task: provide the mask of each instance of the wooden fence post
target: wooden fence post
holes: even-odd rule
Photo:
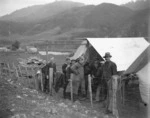
[[[22,78],[22,73],[20,65],[18,65],[19,73],[20,71],[20,75]]]
[[[32,68],[32,76],[34,80],[35,89],[38,90],[37,85],[37,80],[35,76],[35,71],[33,67]]]
[[[26,73],[26,80],[29,87],[30,83],[28,71],[28,67],[25,67]]]
[[[13,62],[13,68],[15,72],[15,76],[16,76],[18,80],[19,78],[19,76],[17,68]]]
[[[71,94],[71,100],[73,103],[73,83],[72,85],[73,74],[71,74],[70,77],[70,86],[71,92],[70,90]]]
[[[53,68],[49,68],[49,87],[50,95],[52,95],[52,90],[53,78]]]
[[[48,64],[48,47],[47,45],[46,52],[46,64]]]
[[[125,103],[125,81],[123,79],[122,84],[122,100],[124,106]]]
[[[111,98],[112,96],[111,100],[112,98],[112,103],[109,104],[112,104],[112,114],[117,118],[119,118],[118,110],[117,103],[117,97],[118,83],[118,79],[120,79],[118,75],[113,75],[112,78],[112,84],[111,82],[112,86],[112,94]]]
[[[43,84],[44,86],[43,81],[43,75],[41,70],[41,77],[40,75],[41,85],[41,90],[44,91],[44,87]]]
[[[8,70],[8,75],[11,76],[11,71],[9,63],[7,64]]]
[[[93,107],[93,98],[91,97],[93,97],[92,94],[91,79],[92,79],[90,75],[88,75],[88,79],[89,87],[90,99],[92,109]]]

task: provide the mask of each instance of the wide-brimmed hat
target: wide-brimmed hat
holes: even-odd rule
[[[103,55],[103,58],[112,57],[110,53],[111,52],[107,52],[106,52],[104,57]]]

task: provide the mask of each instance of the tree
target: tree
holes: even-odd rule
[[[20,42],[16,40],[12,45],[12,50],[16,50],[19,49],[20,45]]]

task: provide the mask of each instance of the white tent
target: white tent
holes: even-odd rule
[[[137,72],[137,74],[139,78],[139,87],[142,99],[144,103],[149,104],[150,103],[149,99],[150,101],[150,62],[147,62],[149,63],[145,65],[142,69]]]
[[[141,97],[144,103],[149,104],[150,100],[150,68],[149,55],[150,47],[148,42],[143,38],[88,38],[88,40],[102,57],[105,53],[106,52],[110,52],[112,56],[112,61],[113,61],[117,64],[118,70],[119,71],[124,71],[124,74],[133,73],[137,73],[137,74],[139,78],[139,86]]]
[[[149,74],[150,70],[150,56],[149,52],[150,50],[150,46],[133,62],[135,63],[132,63],[125,73],[125,74],[132,73],[133,73],[133,72],[137,74],[139,79],[139,88],[141,96],[142,99],[144,103],[149,104],[150,102],[150,72]]]
[[[79,46],[74,54],[70,59],[73,60],[71,59],[76,59],[83,55],[83,53],[84,55],[87,49],[86,45],[87,43],[87,41],[86,40],[82,42],[80,46]]]
[[[130,66],[139,56],[149,45],[149,44],[144,38],[140,37],[141,38],[89,38],[87,39],[90,43],[97,51],[101,56],[104,56],[105,54],[105,52],[110,52],[112,56],[112,61],[114,61],[117,65],[117,70],[120,71],[126,71]]]

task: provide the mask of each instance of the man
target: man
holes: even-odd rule
[[[105,62],[102,67],[102,76],[103,82],[106,86],[106,94],[105,92],[106,98],[106,113],[112,113],[112,107],[110,107],[111,103],[110,102],[112,98],[112,91],[113,93],[112,88],[112,76],[117,74],[117,67],[115,63],[110,60],[112,56],[111,55],[109,52],[106,52],[104,57],[102,58],[105,58]]]
[[[85,62],[84,67],[84,72],[85,86],[85,97],[87,97],[88,93],[88,83],[89,85],[88,80],[88,75],[91,74],[91,70],[90,66],[88,62]]]
[[[96,90],[96,94],[95,98],[96,102],[103,101],[104,100],[103,96],[104,98],[103,93],[103,87],[104,89],[102,82],[102,67],[104,63],[104,61],[101,61],[100,64],[99,69],[98,67],[97,74],[96,75],[98,79],[97,83],[98,85]]]
[[[84,73],[84,67],[83,69],[84,63],[84,56],[83,58],[82,56],[77,59],[77,60],[71,67],[72,79],[71,77],[72,81],[73,93],[76,101],[77,98],[78,100],[78,91],[80,86],[81,86],[81,90],[82,94],[85,94],[85,88]],[[66,92],[70,92],[70,88],[68,86]]]
[[[48,72],[49,69],[47,65],[47,63],[41,70],[42,72],[43,85],[44,83],[43,87],[44,85],[44,92],[47,92],[45,93],[49,92],[48,83],[49,85],[49,80],[48,75],[49,77],[49,70]]]
[[[99,62],[99,61],[98,57],[97,59],[95,59],[93,64],[91,66],[91,75],[93,79],[92,90],[95,95],[96,91],[96,90],[98,86],[98,81],[99,77],[97,75],[98,71],[101,66]]]
[[[48,68],[53,68],[53,71],[55,77],[55,75],[57,70],[56,67],[56,63],[54,62],[54,58],[53,56],[50,60],[50,61],[47,65],[50,67]]]
[[[53,68],[53,81],[55,76],[56,70],[56,64],[54,62],[54,57],[53,57],[49,60],[51,61],[47,64],[45,64],[47,65],[42,68],[42,72],[44,77],[43,76],[44,80],[44,92],[49,92],[49,69],[52,68]]]
[[[67,56],[66,61],[62,66],[62,71],[65,76],[66,79],[66,70],[67,66],[70,66],[71,61],[69,57],[68,58]]]
[[[66,64],[65,62],[62,66],[62,71],[64,75],[65,80],[64,80],[63,84],[64,82],[64,90],[63,93],[65,99],[66,97],[66,89],[69,82],[68,80],[70,79],[70,71],[71,61],[69,57],[66,58]]]

